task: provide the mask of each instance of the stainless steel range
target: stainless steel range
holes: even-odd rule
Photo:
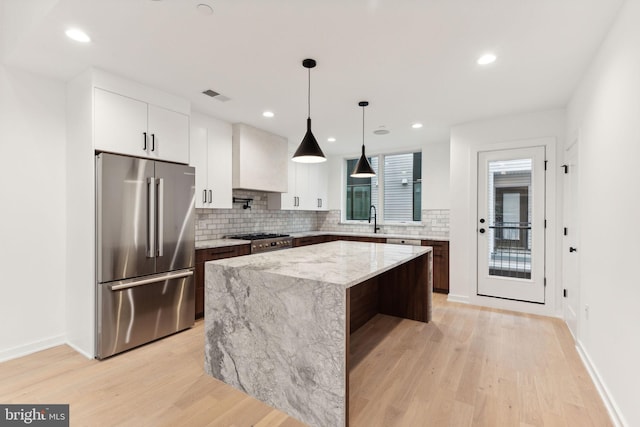
[[[277,250],[291,248],[293,239],[291,236],[284,234],[255,233],[253,234],[246,234],[230,236],[226,238],[245,240],[251,240],[251,253],[257,253]]]

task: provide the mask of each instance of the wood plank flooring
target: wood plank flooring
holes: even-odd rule
[[[434,294],[433,322],[427,324],[378,315],[351,336],[350,427],[393,426],[611,426],[608,415],[576,351],[568,330],[561,320],[445,302],[447,296]],[[203,370],[204,324],[199,321],[193,329],[101,362],[88,360],[65,345],[0,364],[0,403],[70,403],[71,426],[157,426],[286,427],[303,426],[300,422],[206,375]]]

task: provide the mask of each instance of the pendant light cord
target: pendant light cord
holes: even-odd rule
[[[308,118],[310,118],[310,68],[308,68]]]
[[[362,136],[363,154],[364,152],[364,143],[365,125],[365,106],[361,107],[364,109],[362,111],[363,115],[362,132]]]

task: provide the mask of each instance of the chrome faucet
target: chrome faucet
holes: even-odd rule
[[[369,214],[368,223],[371,223],[371,209],[373,209],[374,229],[374,233],[377,233],[378,229],[379,231],[380,229],[377,225],[377,216],[376,207],[373,205],[370,206]]]

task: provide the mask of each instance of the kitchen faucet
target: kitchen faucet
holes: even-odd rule
[[[377,225],[377,216],[376,207],[373,205],[370,206],[368,222],[371,223],[371,209],[373,209],[374,229],[374,233],[377,233],[378,229],[379,231],[380,229]]]

